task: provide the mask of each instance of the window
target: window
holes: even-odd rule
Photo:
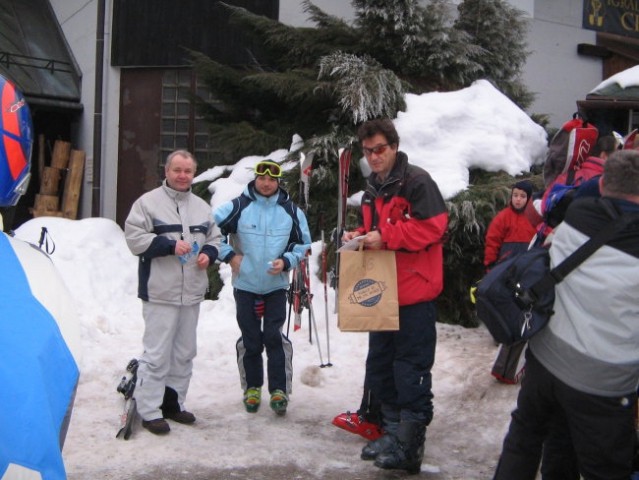
[[[224,155],[222,151],[213,146],[210,138],[208,125],[199,113],[197,108],[193,101],[196,95],[208,103],[215,103],[216,101],[204,85],[199,84],[194,72],[190,70],[180,70],[176,69],[167,71],[163,74],[162,85],[162,98],[160,144],[160,156],[159,163],[162,167],[168,154],[177,149],[186,149],[194,154],[201,168],[209,168],[213,163],[214,159]]]

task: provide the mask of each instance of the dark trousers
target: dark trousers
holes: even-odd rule
[[[368,422],[381,426],[382,422],[381,415],[381,402],[374,396],[369,384],[368,375],[365,375],[363,395],[357,413]]]
[[[267,361],[268,390],[272,392],[278,389],[290,394],[292,382],[292,343],[283,335],[282,330],[286,317],[286,290],[279,290],[263,295],[258,295],[250,292],[234,289],[234,296],[236,303],[236,312],[238,325],[241,331],[241,337],[236,344],[239,371],[243,391],[250,387],[261,387],[264,382],[264,373],[262,353],[266,349]],[[263,322],[259,311],[262,307],[256,308],[263,301]]]
[[[541,468],[546,471],[545,480],[561,478],[562,461],[572,458],[573,453],[567,445],[571,441],[581,475],[588,480],[627,480],[631,473],[635,438],[633,405],[636,401],[636,391],[620,397],[605,397],[584,393],[567,386],[543,367],[529,349],[526,358],[526,372],[504,444],[494,480],[534,480],[542,453],[542,444],[545,449],[544,460],[552,463]],[[564,428],[564,439],[560,436]]]
[[[544,442],[542,451],[541,472],[541,476],[542,480],[580,480],[580,476],[578,462],[574,449],[571,434],[565,415],[559,413],[550,421],[548,433]]]
[[[366,379],[374,397],[380,400],[384,417],[395,416],[384,420],[416,422],[426,425],[430,424],[433,415],[431,370],[434,362],[436,342],[436,309],[433,302],[423,302],[413,305],[401,306],[399,310],[400,322],[400,331],[386,332],[370,332],[369,337],[369,348],[366,364]]]

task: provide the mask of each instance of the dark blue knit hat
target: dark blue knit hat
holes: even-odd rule
[[[521,180],[513,185],[512,188],[516,188],[526,192],[528,200],[532,197],[533,189],[533,184],[528,180]]]

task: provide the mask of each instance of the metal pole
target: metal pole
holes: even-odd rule
[[[93,167],[92,190],[92,216],[97,217],[101,216],[101,162],[102,140],[102,114],[103,92],[104,50],[105,0],[98,0],[97,9],[96,42],[95,83],[94,110],[93,141]]]

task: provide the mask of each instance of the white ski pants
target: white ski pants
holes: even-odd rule
[[[136,399],[138,412],[145,421],[163,417],[160,408],[164,397],[165,387],[170,387],[177,392],[179,405],[182,410],[192,374],[192,362],[197,352],[197,340],[196,333],[200,308],[200,304],[183,306],[143,302],[143,315],[145,323],[145,330],[143,336],[143,352],[138,369],[138,380],[134,395]]]

